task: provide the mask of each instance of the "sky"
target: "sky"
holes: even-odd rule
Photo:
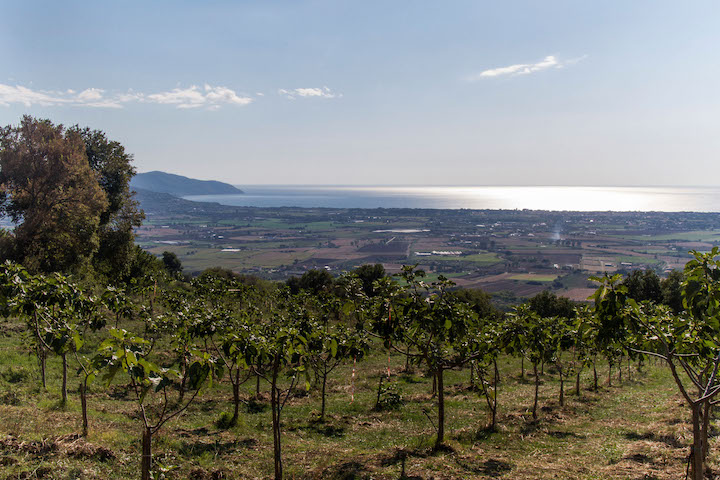
[[[203,179],[215,179],[235,184],[428,185],[717,185],[716,166],[720,149],[719,27],[720,1],[679,2],[675,0],[429,1],[414,0],[240,1],[129,0],[121,2],[0,0],[0,125],[18,124],[24,113],[58,123],[98,128],[132,152],[138,172],[160,170]]]

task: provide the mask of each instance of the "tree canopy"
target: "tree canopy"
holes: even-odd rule
[[[41,271],[65,271],[77,266],[90,259],[99,247],[99,230],[101,214],[108,208],[107,196],[100,186],[97,177],[88,164],[83,140],[77,131],[67,130],[61,125],[54,125],[48,120],[37,120],[29,116],[24,116],[19,126],[8,126],[0,129],[0,189],[2,193],[0,212],[9,215],[12,220],[18,224],[14,232],[15,256],[29,269]]]
[[[3,256],[19,261],[34,272],[72,271],[91,263],[103,274],[117,278],[128,273],[135,253],[133,228],[140,225],[143,215],[129,188],[129,182],[135,171],[131,164],[132,158],[118,142],[108,140],[105,134],[99,130],[81,129],[77,126],[67,129],[46,119],[38,119],[25,115],[18,126],[10,125],[0,129],[0,214],[8,215],[17,225],[14,232],[3,234]]]

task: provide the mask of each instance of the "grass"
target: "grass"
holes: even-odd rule
[[[428,258],[432,261],[453,262],[463,262],[472,263],[479,266],[493,265],[502,262],[502,260],[496,253],[481,253],[477,254],[474,254],[462,256],[444,256],[434,255],[430,257],[418,257],[421,258]]]
[[[720,241],[720,231],[714,230],[699,230],[697,231],[679,232],[663,234],[639,235],[613,235],[613,237],[639,241],[650,242],[683,241],[716,242]]]
[[[558,275],[551,274],[547,275],[543,274],[535,274],[530,273],[526,274],[514,274],[508,278],[513,280],[528,281],[553,282],[558,278]]]
[[[321,404],[316,391],[292,398],[283,414],[284,462],[287,478],[320,479],[362,478],[399,479],[404,461],[406,474],[412,478],[601,479],[682,478],[690,435],[688,414],[665,367],[645,364],[641,374],[633,363],[632,378],[619,385],[614,373],[613,387],[602,385],[597,393],[590,390],[591,372],[583,372],[581,397],[574,396],[566,383],[567,404],[561,408],[557,402],[559,381],[552,367],[547,365],[540,386],[540,419],[534,423],[529,412],[532,401],[533,379],[527,373],[521,380],[519,360],[507,357],[500,362],[499,431],[486,431],[488,412],[483,400],[468,387],[469,370],[449,371],[446,378],[447,451],[432,452],[435,429],[423,410],[435,421],[436,408],[429,377],[417,366],[412,373],[403,373],[404,357],[390,355],[391,383],[403,398],[399,409],[373,411],[380,376],[386,375],[388,352],[378,345],[372,356],[356,365],[355,400],[350,400],[352,364],[344,365],[330,378],[327,421],[315,421]],[[73,364],[70,370],[71,401],[65,409],[58,405],[60,364],[57,358],[50,358],[47,393],[40,388],[38,368],[22,341],[22,324],[0,323],[0,463],[3,478],[31,478],[32,472],[45,472],[45,478],[118,480],[138,477],[139,426],[136,406],[119,384],[105,390],[99,383],[92,384],[89,400],[91,431],[86,443],[74,436],[81,429]],[[272,476],[272,434],[266,382],[261,383],[260,408],[245,409],[238,426],[225,431],[214,426],[221,413],[231,409],[229,384],[225,380],[203,394],[184,416],[167,424],[154,440],[154,454],[163,464],[179,466],[168,478],[268,478]],[[243,396],[247,401],[254,393],[254,381],[243,386]],[[711,465],[719,465],[713,439]],[[99,446],[108,449],[112,457],[103,459]],[[599,366],[601,378],[606,379],[606,366]]]

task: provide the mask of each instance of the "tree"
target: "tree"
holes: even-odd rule
[[[311,269],[303,274],[300,278],[296,277],[292,277],[286,282],[291,291],[292,294],[296,294],[303,290],[316,295],[323,291],[327,291],[333,284],[334,280],[332,275],[327,270],[321,269]]]
[[[682,285],[684,278],[683,272],[674,269],[667,277],[661,281],[662,304],[667,305],[676,315],[684,310],[682,298]]]
[[[94,362],[103,372],[103,378],[108,386],[121,371],[129,376],[131,391],[139,408],[139,417],[143,424],[141,470],[141,480],[150,480],[152,464],[152,438],[166,423],[184,412],[195,399],[205,385],[211,383],[213,376],[220,377],[222,372],[212,357],[198,350],[192,350],[192,358],[186,370],[188,388],[192,393],[191,397],[184,402],[173,402],[169,394],[175,382],[180,375],[177,371],[160,367],[149,359],[152,349],[151,342],[123,330],[111,329],[109,338],[102,342],[98,350],[98,359]],[[159,401],[152,402],[154,396],[160,397]]]
[[[416,270],[414,266],[403,266],[403,270],[399,275],[405,283],[406,295],[399,297],[390,284],[380,291],[376,298],[377,310],[375,329],[376,333],[385,332],[385,339],[388,346],[418,362],[424,362],[436,380],[438,407],[438,421],[435,448],[443,447],[445,428],[444,374],[446,370],[460,367],[477,358],[479,354],[470,345],[468,338],[475,338],[479,325],[477,317],[465,304],[449,294],[449,290],[454,284],[442,276],[429,286],[422,280],[426,274],[421,270]],[[399,350],[392,340],[398,341],[407,345],[418,353]],[[384,298],[394,298],[395,302],[387,302]]]
[[[565,297],[558,296],[548,290],[544,290],[533,297],[529,300],[528,305],[530,309],[541,317],[550,318],[548,317],[574,318],[575,313],[574,309],[576,305],[571,300]]]
[[[308,357],[308,344],[314,334],[309,317],[297,297],[288,296],[286,292],[279,292],[270,299],[270,310],[265,312],[268,317],[265,322],[256,325],[252,335],[252,351],[249,360],[258,375],[262,376],[271,386],[271,403],[274,449],[274,464],[275,480],[283,479],[281,421],[282,413],[293,390],[299,382],[301,375],[305,377],[306,388],[310,387],[307,367]],[[289,378],[289,383],[283,389],[281,376],[285,372]]]
[[[7,263],[0,268],[0,290],[4,314],[10,313],[25,316],[35,349],[40,361],[43,386],[45,386],[45,355],[49,350],[62,358],[62,386],[61,395],[63,407],[67,402],[67,383],[68,355],[73,355],[79,364],[78,374],[83,373],[83,379],[79,387],[84,437],[88,432],[87,399],[87,387],[94,377],[95,369],[92,362],[81,355],[79,351],[85,342],[87,330],[97,331],[105,325],[104,319],[98,312],[99,301],[94,295],[89,295],[62,275],[55,273],[49,276],[39,275],[30,275],[22,266]]]
[[[612,367],[619,362],[626,351],[628,328],[625,316],[625,309],[628,296],[628,288],[622,282],[621,274],[615,274],[611,276],[606,273],[603,277],[590,276],[590,280],[601,284],[592,297],[594,301],[594,313],[597,318],[598,324],[596,339],[598,350],[608,361],[608,385],[611,385],[611,377]]]
[[[629,340],[630,348],[637,353],[661,358],[667,363],[677,387],[691,412],[693,439],[690,458],[694,480],[704,480],[705,463],[708,453],[708,434],[713,406],[720,402],[717,398],[720,393],[720,380],[718,376],[720,365],[720,263],[717,258],[720,252],[717,246],[708,253],[691,252],[695,258],[686,264],[682,294],[685,311],[675,315],[667,307],[648,304],[640,304],[633,299],[627,299],[626,321],[631,334]]]
[[[535,382],[534,397],[532,412],[533,419],[537,421],[537,411],[539,395],[539,383],[538,364],[555,361],[559,348],[560,337],[554,329],[557,322],[557,318],[541,317],[526,305],[519,305],[508,317],[508,332],[512,332],[509,344],[512,351],[521,352],[527,355],[533,365],[533,370]]]
[[[25,115],[18,127],[8,126],[0,129],[0,212],[9,215],[18,225],[14,232],[14,237],[17,259],[32,270],[46,272],[71,270],[88,261],[98,249],[100,217],[108,206],[107,196],[99,185],[97,176],[88,163],[82,138],[76,131],[64,129],[62,125],[55,126],[48,120],[38,120]]]
[[[167,272],[174,276],[181,275],[183,267],[181,262],[177,256],[174,252],[164,251],[162,254],[162,261]]]
[[[497,427],[498,393],[499,383],[499,373],[497,365],[497,359],[504,346],[503,343],[502,326],[493,320],[484,322],[484,323],[472,342],[467,345],[474,350],[472,354],[477,358],[471,362],[471,376],[477,375],[478,379],[477,386],[487,404],[491,419],[488,427],[490,431],[496,431]],[[472,377],[473,385],[475,385],[475,381]]]
[[[628,276],[623,279],[622,283],[627,289],[627,295],[637,301],[649,301],[655,303],[661,303],[663,299],[660,277],[652,270],[634,270]]]
[[[593,369],[593,387],[596,392],[598,389],[598,379],[596,367],[596,359],[598,352],[598,342],[597,338],[598,328],[598,322],[596,317],[588,306],[584,305],[576,308],[576,316],[573,328],[574,338],[574,351],[576,367],[576,395],[580,397],[580,375],[583,368],[592,365]]]
[[[358,267],[352,272],[355,273],[362,283],[362,287],[365,294],[369,297],[374,296],[374,290],[373,283],[378,280],[386,276],[386,272],[382,264],[365,264]]]
[[[316,318],[313,326],[314,334],[308,344],[308,357],[309,363],[321,385],[321,407],[320,420],[324,422],[326,410],[326,391],[328,376],[341,364],[350,359],[361,359],[369,349],[366,333],[360,329],[354,329],[336,321],[340,315],[341,305],[338,298],[330,295],[326,295],[318,298],[313,298],[315,305],[310,306],[316,313]],[[352,308],[352,304],[346,304],[348,310]]]
[[[451,292],[458,300],[467,304],[480,318],[497,320],[502,317],[502,313],[492,302],[492,296],[488,293],[480,289],[462,288]]]
[[[69,131],[79,135],[84,142],[86,155],[89,166],[98,176],[99,185],[104,191],[108,201],[107,206],[100,216],[99,229],[99,247],[93,262],[97,270],[113,279],[129,270],[134,248],[134,237],[133,228],[141,225],[144,214],[139,208],[138,202],[133,199],[134,192],[130,191],[130,181],[136,172],[132,164],[133,159],[119,142],[109,140],[104,132],[76,126]]]

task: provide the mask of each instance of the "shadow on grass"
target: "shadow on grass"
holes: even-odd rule
[[[499,430],[490,426],[486,426],[475,430],[466,430],[458,432],[454,437],[454,438],[461,443],[469,443],[481,441],[485,441],[491,438],[494,434],[498,433]]]
[[[287,427],[287,431],[306,431],[318,434],[327,437],[340,437],[344,436],[347,427],[340,425],[336,425],[328,423],[319,419],[315,419],[310,421],[307,425],[296,425]]]
[[[339,426],[327,424],[316,423],[310,425],[309,428],[310,431],[317,433],[326,437],[342,437],[346,430],[344,426]]]
[[[654,463],[653,459],[650,457],[644,454],[638,453],[624,457],[625,460],[629,460],[637,463],[646,464],[650,464]]]
[[[534,433],[538,431],[540,423],[540,419],[536,420],[529,418],[521,425],[519,431],[521,435],[526,436]]]
[[[260,401],[254,398],[250,398],[246,404],[246,412],[250,414],[255,414],[262,413],[269,408],[269,404],[266,402]]]
[[[456,464],[468,472],[471,472],[476,475],[482,475],[494,478],[501,477],[512,470],[512,466],[510,463],[496,459],[489,459],[481,463],[476,465],[459,458],[455,458]]]
[[[555,431],[548,431],[547,434],[552,437],[559,439],[573,438],[576,439],[585,439],[586,437],[585,435],[581,435],[573,432]]]
[[[412,373],[403,373],[398,376],[398,380],[404,383],[409,384],[414,384],[423,383],[426,379],[422,377],[416,375]]]
[[[625,438],[632,441],[647,440],[655,442],[664,443],[669,446],[675,448],[682,448],[686,446],[673,436],[669,435],[660,435],[650,432],[642,433],[632,432],[628,432],[624,434]]]
[[[379,460],[379,466],[386,467],[398,464],[404,462],[406,459],[411,457],[416,458],[426,458],[432,454],[432,449],[425,448],[419,449],[414,449],[410,450],[401,448],[396,448],[392,454],[388,456],[381,456]]]
[[[214,441],[216,442],[204,442],[200,441],[194,442],[186,442],[181,445],[178,450],[178,453],[187,456],[200,456],[208,452],[212,453],[215,457],[230,454],[244,448],[249,448],[257,444],[257,440],[253,439],[244,439],[242,440],[238,440],[226,442]]]

